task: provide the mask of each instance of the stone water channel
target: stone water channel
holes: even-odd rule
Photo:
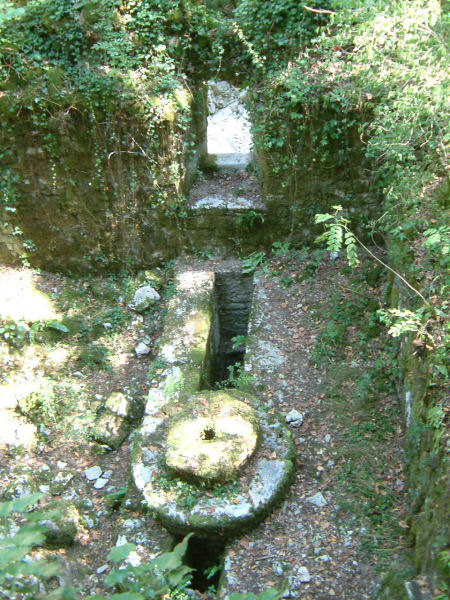
[[[232,271],[219,265],[217,271],[176,269],[176,293],[169,304],[157,360],[164,368],[149,393],[143,421],[134,438],[131,462],[134,481],[146,504],[168,531],[178,537],[192,533],[187,560],[197,567],[202,561],[209,562],[213,552],[219,561],[229,539],[237,537],[261,522],[284,496],[293,477],[295,452],[291,431],[284,421],[274,414],[270,414],[257,397],[245,389],[230,389],[226,376],[230,366],[245,379],[245,371],[241,365],[244,354],[257,362],[258,340],[252,333],[262,315],[251,309],[253,285],[252,278],[241,275],[237,264]],[[233,347],[233,340],[237,337],[239,347]]]

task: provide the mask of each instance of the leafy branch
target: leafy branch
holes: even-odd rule
[[[350,221],[342,215],[342,206],[336,205],[332,207],[334,214],[326,213],[315,215],[315,224],[323,223],[326,229],[324,233],[317,238],[316,242],[325,242],[328,250],[331,252],[339,252],[344,246],[345,248],[348,262],[350,267],[356,267],[360,262],[358,257],[357,248],[357,244],[361,247],[376,261],[396,276],[423,301],[424,305],[428,307],[429,303],[425,297],[410,283],[399,273],[375,255],[349,228]]]

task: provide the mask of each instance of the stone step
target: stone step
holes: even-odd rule
[[[242,196],[233,197],[222,195],[207,195],[192,202],[190,206],[192,210],[218,209],[234,211],[243,211],[251,209],[260,212],[264,212],[265,208],[261,200],[250,199]]]
[[[252,161],[252,157],[251,153],[231,153],[227,154],[215,154],[215,164],[219,172],[225,173],[229,173],[240,172],[245,171],[249,165]]]

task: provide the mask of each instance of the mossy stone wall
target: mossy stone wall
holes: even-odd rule
[[[438,588],[445,579],[443,563],[439,556],[441,552],[447,549],[450,538],[450,504],[447,500],[450,496],[450,465],[449,456],[450,442],[445,415],[445,386],[436,385],[431,376],[432,365],[426,350],[413,344],[414,335],[404,337],[399,348],[400,381],[399,390],[404,409],[404,418],[406,434],[405,455],[406,479],[410,527],[408,536],[415,572],[428,576],[430,586]],[[396,279],[391,287],[391,305],[396,308],[411,307],[411,299]],[[407,260],[403,262],[399,250],[396,269],[404,274],[409,281],[414,281],[413,273],[408,274]]]
[[[341,205],[349,214],[356,232],[364,236],[366,223],[379,216],[382,206],[382,198],[373,175],[373,171],[364,156],[357,124],[346,130],[345,139],[328,140],[325,148],[321,148],[318,143],[329,121],[336,122],[345,116],[349,120],[358,118],[351,114],[339,115],[329,110],[325,110],[310,119],[302,136],[294,135],[292,142],[288,140],[281,149],[275,145],[273,149],[267,149],[267,135],[276,136],[276,132],[268,132],[265,124],[258,123],[256,115],[254,138],[259,172],[267,209],[267,225],[273,241],[288,236],[296,244],[309,244],[322,231],[314,225],[315,214],[329,211],[333,205]],[[292,125],[288,122],[284,125],[289,130]]]
[[[0,261],[8,263],[18,263],[24,250],[22,242],[26,240],[28,258],[33,265],[48,269],[95,270],[103,268],[113,269],[126,267],[137,268],[147,265],[160,257],[166,258],[178,255],[183,245],[179,224],[179,213],[183,195],[189,188],[195,176],[198,163],[206,149],[206,113],[205,89],[200,85],[190,96],[190,109],[167,114],[153,130],[152,144],[148,144],[148,127],[143,127],[142,114],[124,114],[122,119],[109,122],[108,115],[94,123],[76,109],[52,116],[44,128],[32,129],[25,114],[10,129],[2,128],[0,143],[13,147],[8,160],[11,173],[21,172],[14,185],[14,213],[10,213],[9,224],[0,232]],[[149,155],[145,149],[157,145],[158,155]],[[20,229],[21,235],[11,236],[14,227]],[[190,120],[186,127],[186,112],[190,112]]]

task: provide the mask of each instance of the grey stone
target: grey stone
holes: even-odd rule
[[[37,427],[21,416],[16,414],[13,410],[4,409],[0,411],[0,447],[5,445],[15,447],[22,447],[28,449],[36,448],[37,440],[36,436],[37,432]]]
[[[134,349],[135,353],[138,358],[141,358],[148,355],[149,354],[151,350],[149,346],[142,341],[138,343]]]
[[[286,422],[292,426],[295,427],[299,427],[303,424],[304,418],[303,414],[294,409],[289,412],[286,416]]]
[[[283,570],[282,566],[278,563],[273,563],[272,565],[272,569],[275,575],[276,575],[280,577],[283,575]]]
[[[308,583],[311,581],[311,577],[309,572],[307,568],[305,567],[299,567],[297,571],[297,576],[299,579],[301,583]]]
[[[100,478],[95,481],[94,486],[95,489],[101,489],[108,483],[108,479]]]
[[[54,483],[61,484],[68,484],[73,478],[73,474],[69,472],[65,473],[63,472],[59,472],[56,476],[54,480]]]
[[[84,471],[86,478],[90,481],[96,480],[97,479],[101,476],[102,472],[102,469],[98,466],[96,465],[89,468]]]
[[[117,415],[123,417],[127,416],[130,412],[131,406],[131,402],[124,393],[118,392],[113,392],[108,398],[105,405],[106,408]]]
[[[109,565],[105,564],[98,568],[96,571],[97,574],[101,574],[105,572],[109,569]]]
[[[307,501],[320,508],[321,508],[327,505],[327,502],[325,498],[321,492],[319,492],[314,495],[310,497],[307,498]]]
[[[330,562],[331,560],[330,556],[328,555],[320,555],[317,560],[319,560],[323,562]]]
[[[160,296],[156,290],[152,286],[148,285],[144,285],[137,289],[134,295],[132,300],[128,306],[133,310],[137,312],[143,312],[152,306],[160,301]]]

